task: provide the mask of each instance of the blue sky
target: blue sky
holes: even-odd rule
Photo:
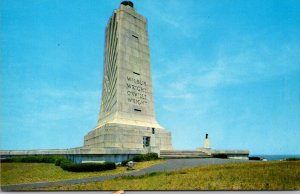
[[[156,116],[160,124],[172,132],[174,149],[193,149],[203,146],[203,137],[208,133],[212,147],[216,149],[249,149],[251,154],[300,154],[300,5],[300,1],[227,0],[221,1],[183,0],[147,0],[139,1],[134,1],[136,10],[148,19],[148,24]],[[39,149],[79,147],[83,145],[83,136],[95,127],[98,117],[102,87],[103,67],[104,29],[113,10],[118,8],[121,1],[101,0],[1,0],[0,4],[1,14],[0,27],[1,49],[1,94],[1,138],[0,149]]]

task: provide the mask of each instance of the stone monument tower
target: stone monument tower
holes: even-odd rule
[[[144,152],[164,150],[171,150],[172,146],[171,133],[158,124],[155,118],[152,90],[152,84],[149,45],[147,30],[147,23],[146,18],[137,13],[132,2],[128,1],[123,1],[118,9],[114,11],[108,22],[105,33],[105,50],[104,71],[101,106],[97,126],[84,137],[84,148],[104,150],[105,153],[114,152],[114,150],[139,150]]]

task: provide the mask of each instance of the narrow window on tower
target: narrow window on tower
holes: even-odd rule
[[[140,75],[140,73],[134,72],[133,71],[134,74],[139,75]]]
[[[155,134],[155,128],[152,128],[152,134]]]
[[[134,109],[134,111],[141,112],[141,110],[139,109]]]
[[[138,39],[138,36],[134,35],[131,36],[135,38]]]

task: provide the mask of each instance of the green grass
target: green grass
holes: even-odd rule
[[[73,172],[65,171],[61,168],[53,164],[39,163],[1,163],[1,185],[18,184],[29,183],[42,182],[46,182],[62,180],[76,179],[93,177],[112,174],[123,173],[127,172],[126,167],[117,167],[117,169],[105,171],[95,172]],[[159,163],[164,162],[164,160],[157,160],[153,161],[141,162],[135,166],[135,170],[139,170]]]
[[[100,182],[85,183],[74,185],[68,185],[45,188],[45,190],[300,190],[300,161],[275,161],[273,162],[263,162],[243,163],[216,165],[212,165],[193,168],[171,172],[160,172],[137,176],[125,176],[116,178],[112,180],[108,180]]]

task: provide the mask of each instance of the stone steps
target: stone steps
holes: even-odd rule
[[[161,150],[160,153],[160,157],[163,158],[169,159],[170,158],[209,158],[212,156],[206,153],[201,151],[185,150]]]

